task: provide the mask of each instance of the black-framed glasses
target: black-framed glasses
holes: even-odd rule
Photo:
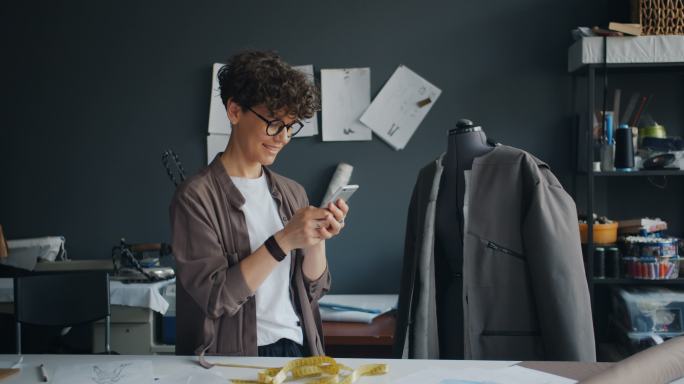
[[[280,119],[269,120],[254,110],[250,107],[246,108],[253,113],[259,118],[267,124],[266,131],[267,135],[272,136],[277,136],[283,129],[287,129],[288,137],[292,137],[296,135],[303,127],[303,123],[297,119],[290,124],[286,124]]]

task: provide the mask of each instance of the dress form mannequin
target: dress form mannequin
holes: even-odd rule
[[[449,130],[447,151],[442,161],[443,169],[437,201],[435,229],[435,262],[436,296],[440,358],[445,359],[464,359],[463,282],[462,278],[464,221],[463,212],[465,186],[464,171],[471,169],[474,158],[484,155],[493,149],[481,128],[468,120],[462,119],[457,122],[456,128]]]

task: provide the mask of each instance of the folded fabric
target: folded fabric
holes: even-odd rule
[[[321,310],[321,316],[324,321],[335,321],[358,322],[368,323],[372,322],[374,318],[384,313],[388,312],[397,308],[398,295],[326,295],[318,302]]]
[[[62,260],[66,260],[65,238],[62,236],[48,236],[50,237],[10,240],[7,241],[8,249],[8,257],[2,259],[2,264],[13,267],[32,271],[39,260],[44,261],[54,261],[58,258]]]

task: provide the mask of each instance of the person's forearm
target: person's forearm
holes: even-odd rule
[[[262,284],[278,264],[274,257],[273,257],[263,244],[255,252],[248,256],[240,262],[240,269],[248,286],[252,292],[256,292],[257,288]]]
[[[302,267],[305,277],[311,280],[316,280],[320,278],[327,268],[327,262],[325,250],[325,241],[321,241],[321,242],[305,249],[305,255]]]

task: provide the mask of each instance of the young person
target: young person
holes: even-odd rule
[[[263,356],[299,356],[323,354],[323,339],[318,300],[329,289],[330,281],[324,242],[340,233],[348,210],[347,204],[341,199],[323,208],[311,207],[301,185],[268,169],[279,153],[302,128],[301,119],[311,118],[319,106],[319,93],[315,84],[272,52],[247,51],[235,55],[218,73],[221,95],[232,129],[230,140],[224,152],[219,154],[210,165],[178,187],[170,208],[173,252],[177,262],[177,354],[203,354]]]

